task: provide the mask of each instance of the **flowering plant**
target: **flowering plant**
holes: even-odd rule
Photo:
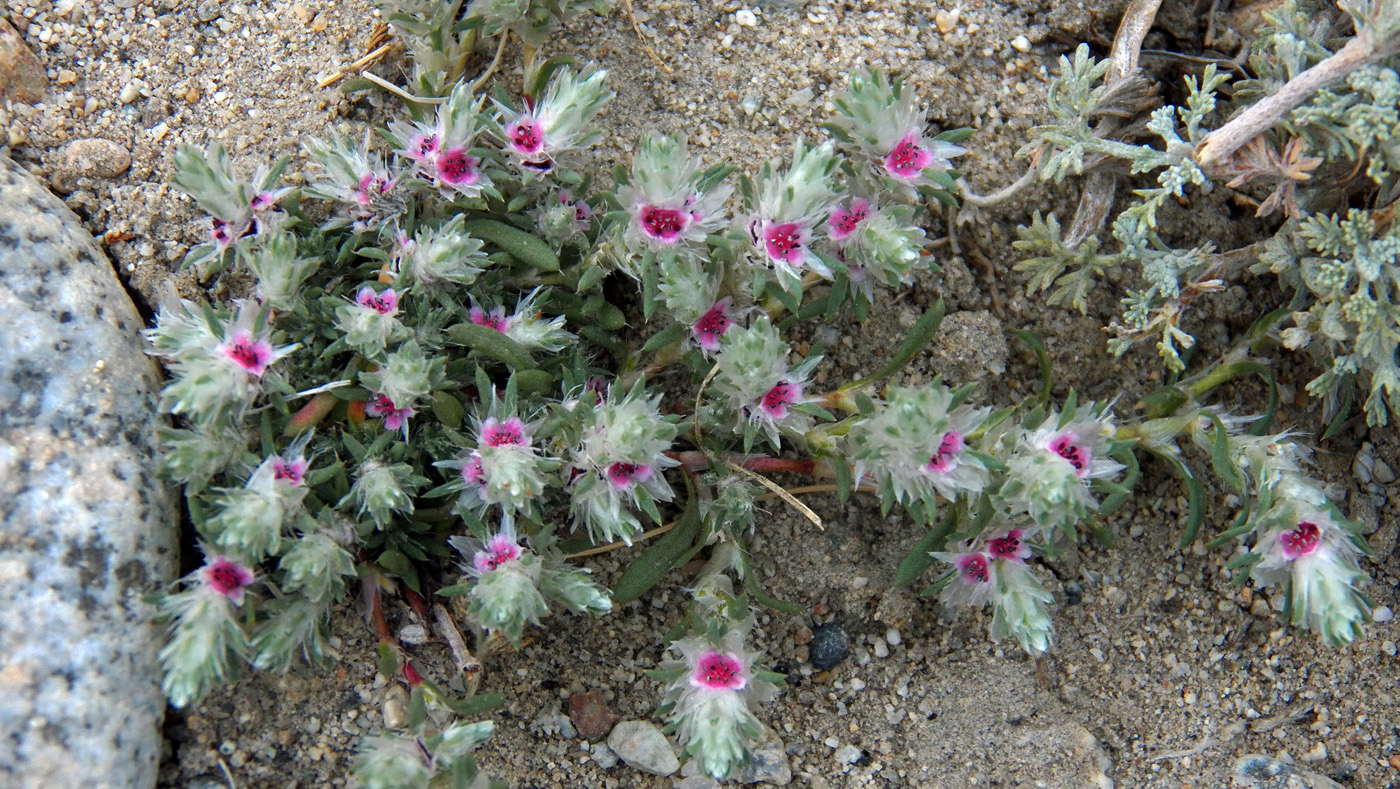
[[[1258,368],[1231,362],[1160,388],[1133,417],[1104,402],[1052,401],[1048,355],[1036,334],[1022,334],[1043,362],[1045,386],[1025,400],[995,408],[941,381],[890,383],[937,335],[944,307],[928,309],[878,372],[829,386],[818,347],[795,352],[792,327],[848,309],[863,320],[880,286],[900,287],[937,268],[925,226],[923,197],[951,201],[966,129],[931,134],[913,92],[879,71],[851,75],[825,143],[796,142],[788,163],[770,162],[740,181],[736,208],[725,165],[704,168],[679,139],[649,133],[606,191],[569,167],[597,137],[590,124],[613,96],[604,69],[528,68],[526,96],[487,101],[461,80],[443,86],[435,117],[395,121],[378,137],[310,142],[305,151],[319,169],[301,194],[276,188],[277,167],[242,182],[221,150],[181,150],[178,185],[215,217],[213,241],[191,251],[190,263],[245,269],[257,283],[233,308],[169,302],[147,336],[171,373],[162,406],[184,424],[163,432],[165,474],[181,483],[207,562],[163,598],[173,636],[161,655],[171,702],[186,706],[244,661],[266,670],[334,656],[326,632],[329,610],[356,583],[380,641],[381,672],[412,687],[414,703],[468,716],[484,714],[500,697],[454,697],[420,675],[388,621],[398,597],[445,640],[470,679],[493,640],[517,647],[556,610],[599,616],[642,596],[670,571],[704,558],[688,612],[655,676],[663,686],[658,713],[706,775],[733,777],[766,734],[756,708],[778,692],[755,647],[753,603],[793,612],[758,588],[750,553],[757,500],[764,488],[795,503],[764,471],[831,476],[839,499],[874,492],[884,513],[902,506],[925,533],[894,574],[905,585],[941,562],[944,570],[926,590],[948,609],[993,607],[989,634],[1037,656],[1053,647],[1052,596],[1036,560],[1090,536],[1109,541],[1108,516],[1129,499],[1145,454],[1161,460],[1188,486],[1194,505],[1182,544],[1196,540],[1204,491],[1190,453],[1208,451],[1211,471],[1243,502],[1239,521],[1212,542],[1242,540],[1236,579],[1287,587],[1290,621],[1338,644],[1363,636],[1368,613],[1355,530],[1306,473],[1307,451],[1292,433],[1265,435],[1272,417],[1236,418],[1203,401],[1221,383]],[[449,773],[458,784],[477,775],[471,750],[491,733],[487,722],[434,726],[415,713],[408,730],[367,740],[358,768],[365,785],[428,785]],[[598,578],[569,559],[647,542],[619,578]],[[482,30],[522,35],[533,11],[499,3],[476,4]],[[313,227],[303,212],[302,195],[329,202],[331,219]],[[634,284],[640,309],[624,313],[607,294]]]

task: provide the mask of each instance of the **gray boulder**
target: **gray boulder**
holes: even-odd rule
[[[22,789],[45,787],[149,787],[155,785],[164,709],[156,657],[162,635],[152,620],[156,609],[141,599],[175,576],[178,545],[174,497],[155,475],[158,369],[141,351],[140,318],[103,253],[76,217],[29,174],[0,154],[0,612],[0,785]]]

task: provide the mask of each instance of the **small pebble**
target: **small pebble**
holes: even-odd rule
[[[878,658],[884,658],[888,657],[890,653],[885,640],[877,638],[873,646],[874,655]]]
[[[606,770],[610,769],[618,763],[619,759],[618,755],[604,743],[600,743],[593,746],[590,753],[592,761],[600,766],[600,768]]]
[[[850,765],[855,763],[861,759],[861,750],[853,745],[844,745],[836,750],[834,756],[838,763]]]
[[[747,9],[742,9],[734,13],[735,22],[739,25],[745,27],[753,27],[757,26],[758,22],[756,15],[751,11]]]
[[[1395,473],[1386,461],[1377,458],[1372,469],[1372,474],[1374,481],[1383,485],[1389,485],[1395,482],[1397,477]]]
[[[898,646],[902,641],[901,632],[895,628],[891,628],[886,631],[885,638],[886,642],[891,646]]]
[[[74,190],[78,178],[115,178],[128,170],[132,160],[131,154],[122,146],[112,141],[98,138],[74,140],[63,149],[51,179],[53,189],[66,193]]]
[[[945,35],[952,32],[956,27],[960,16],[960,12],[957,8],[950,12],[941,9],[935,13],[934,18],[935,23],[940,32]]]
[[[763,783],[778,786],[788,786],[792,780],[792,774],[784,743],[776,737],[770,737],[753,749],[749,760],[742,769],[738,777],[739,782],[745,784]]]
[[[385,728],[392,729],[400,729],[406,727],[408,723],[408,693],[400,686],[396,685],[387,692],[381,708],[382,715]]]
[[[810,649],[810,660],[814,668],[821,670],[828,670],[838,665],[846,656],[849,650],[849,640],[847,634],[839,625],[832,623],[814,629]]]
[[[1381,649],[1388,655],[1394,657],[1397,653],[1397,646],[1396,642],[1389,640],[1383,642]]]
[[[1394,616],[1392,609],[1387,606],[1383,606],[1373,611],[1373,618],[1376,623],[1384,623],[1392,621]]]
[[[620,722],[614,728],[608,739],[608,746],[631,767],[654,775],[667,776],[674,774],[680,769],[680,763],[666,738],[657,727],[646,721],[633,720]]]
[[[1306,763],[1313,764],[1327,760],[1327,748],[1323,742],[1318,742],[1311,750],[1300,757],[1300,760]]]
[[[1022,53],[1029,53],[1031,50],[1031,44],[1028,38],[1023,34],[1021,35],[1017,35],[1010,43],[1013,48]]]

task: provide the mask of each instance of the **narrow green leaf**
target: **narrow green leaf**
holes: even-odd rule
[[[524,346],[497,330],[483,325],[472,323],[459,323],[444,330],[450,340],[506,364],[513,370],[528,370],[535,366],[529,352]]]
[[[1242,473],[1229,453],[1229,438],[1226,428],[1218,416],[1214,414],[1209,414],[1215,428],[1213,441],[1211,461],[1214,472],[1230,491],[1242,497],[1246,491],[1244,478]]]
[[[688,330],[685,325],[678,323],[673,323],[664,329],[651,336],[643,346],[643,352],[653,352],[683,340]]]
[[[467,221],[462,227],[473,236],[493,244],[522,262],[541,272],[553,272],[559,270],[560,263],[557,255],[544,241],[527,232],[495,220],[481,218]]]
[[[634,560],[619,579],[613,591],[614,602],[619,606],[638,599],[659,582],[672,568],[679,557],[683,556],[695,541],[701,522],[698,500],[692,498],[676,527],[659,539]]]
[[[1053,373],[1048,354],[1043,338],[1036,332],[1028,330],[1012,330],[1023,341],[1031,347],[1037,358],[1041,374],[1042,387],[1038,397],[1041,406],[1047,410],[1049,406],[1051,388],[1053,381]]]
[[[955,523],[953,514],[949,513],[923,536],[901,562],[893,579],[893,586],[906,586],[910,584],[926,571],[936,560],[930,553],[943,547],[948,537],[952,533]]]

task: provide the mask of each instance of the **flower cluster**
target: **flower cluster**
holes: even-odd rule
[[[594,541],[609,542],[620,539],[628,543],[640,535],[642,527],[634,511],[641,510],[656,522],[661,520],[658,504],[672,501],[673,493],[663,474],[664,470],[679,464],[665,454],[679,431],[675,418],[662,417],[659,413],[660,395],[648,395],[642,380],[624,395],[615,385],[586,415],[580,440],[571,452],[568,473],[572,490],[569,509],[576,522],[584,526]]]
[[[775,448],[780,446],[780,429],[801,436],[813,425],[813,417],[801,407],[807,402],[804,396],[807,379],[820,360],[821,356],[811,356],[795,366],[788,365],[789,348],[767,316],[760,316],[750,327],[732,327],[724,336],[715,364],[717,372],[713,384],[715,392],[723,398],[734,417],[732,429],[743,435],[745,452],[752,446],[756,434],[760,434]]]
[[[888,491],[890,498],[909,508],[922,520],[932,521],[938,495],[950,501],[962,495],[975,495],[985,489],[990,479],[987,457],[973,450],[970,439],[980,428],[992,409],[962,404],[966,395],[955,394],[940,382],[920,388],[897,388],[888,393],[884,406],[875,414],[854,424],[848,436],[851,457],[855,462],[855,478],[859,480],[870,474],[882,492]]]
[[[990,602],[995,610],[990,632],[991,639],[997,643],[1007,636],[1014,637],[1028,654],[1037,655],[1049,649],[1053,630],[1046,607],[1054,597],[1041,586],[1025,561],[1032,553],[1026,541],[1035,531],[1003,527],[989,533],[979,545],[960,552],[934,552],[934,557],[952,566],[953,570],[941,579],[940,601],[949,608],[966,605],[980,607]]]
[[[264,378],[275,363],[297,349],[299,345],[274,346],[268,311],[249,301],[240,302],[235,315],[214,307],[201,308],[186,300],[173,301],[162,307],[158,327],[144,332],[153,345],[153,353],[164,359],[171,370],[173,382],[162,394],[162,408],[208,427],[219,427],[235,423],[263,390]]]
[[[1261,436],[1246,434],[1232,421],[1211,413],[1211,418],[1201,418],[1190,426],[1193,437],[1202,445],[1216,446],[1215,431],[1222,431],[1226,452],[1221,461],[1231,464],[1255,498],[1253,514],[1236,533],[1245,538],[1253,537],[1255,543],[1237,561],[1258,586],[1282,585],[1287,595],[1286,615],[1292,624],[1315,632],[1330,645],[1346,644],[1364,635],[1363,623],[1369,621],[1371,604],[1356,590],[1368,578],[1358,565],[1358,557],[1367,550],[1359,535],[1358,525],[1344,518],[1326,496],[1321,485],[1303,474],[1301,466],[1308,460],[1308,452],[1287,433]]]
[[[606,614],[612,609],[612,602],[607,591],[588,578],[588,570],[569,567],[546,546],[540,553],[521,545],[511,515],[503,515],[499,531],[481,541],[454,536],[449,542],[468,562],[461,567],[470,581],[469,602],[466,614],[489,633],[499,634],[513,645],[520,646],[526,623],[538,626],[542,617],[548,613],[547,599],[577,613]]]
[[[774,681],[782,678],[759,667],[757,656],[746,648],[745,639],[754,627],[753,618],[734,595],[731,581],[724,573],[736,560],[734,543],[727,542],[718,547],[695,587],[693,635],[670,643],[672,656],[649,674],[666,684],[658,712],[667,720],[667,731],[675,732],[686,756],[693,756],[704,773],[716,779],[731,777],[749,759],[753,748],[766,731],[749,707],[769,701],[778,693]]]

